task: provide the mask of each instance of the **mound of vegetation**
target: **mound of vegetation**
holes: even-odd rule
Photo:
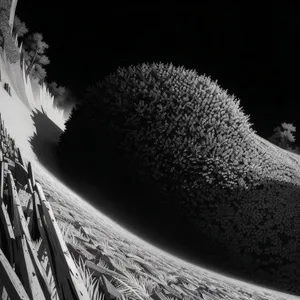
[[[280,152],[259,143],[249,121],[239,105],[239,100],[229,94],[208,77],[200,76],[196,72],[170,64],[154,63],[121,68],[88,90],[81,104],[74,109],[61,137],[58,152],[61,163],[76,177],[107,189],[115,198],[122,209],[128,207],[143,220],[158,224],[160,218],[165,218],[173,226],[181,226],[193,232],[193,242],[204,248],[214,246],[210,250],[221,255],[226,252],[231,266],[252,279],[277,288],[299,292],[300,282],[299,238],[300,228],[299,216],[300,208],[300,182],[299,171],[296,166],[283,159]]]

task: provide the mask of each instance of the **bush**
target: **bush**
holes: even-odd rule
[[[241,272],[264,283],[290,290],[299,287],[299,243],[296,242],[300,233],[299,208],[300,182],[298,169],[280,156],[267,145],[261,146],[257,139],[247,116],[243,113],[238,100],[222,89],[210,78],[171,64],[157,64],[153,63],[120,68],[93,87],[88,89],[81,104],[74,109],[63,133],[58,147],[60,160],[83,180],[93,182],[96,187],[102,185],[119,194],[115,201],[136,210],[136,215],[152,224],[160,222],[160,218],[167,219],[177,236],[181,226],[194,231],[191,245],[199,244],[204,249],[211,240],[211,245],[224,247],[229,254],[228,262]],[[181,225],[175,228],[176,219]],[[288,238],[294,243],[286,244]],[[218,251],[212,246],[209,251]],[[158,229],[163,231],[165,224]]]
[[[74,113],[66,124],[66,130],[60,141],[71,140],[71,127],[76,127],[76,135],[83,131],[82,124],[95,134],[99,131],[107,133],[113,138],[106,142],[118,152],[118,157],[123,157],[123,161],[128,161],[139,171],[139,177],[148,182],[154,183],[162,190],[172,190],[177,193],[182,193],[182,188],[187,192],[191,189],[193,184],[187,182],[193,177],[197,176],[199,169],[197,165],[200,159],[211,157],[219,152],[221,148],[221,142],[226,139],[229,150],[226,155],[232,156],[237,144],[253,133],[247,118],[239,107],[239,101],[229,96],[207,77],[198,76],[196,72],[186,70],[182,67],[177,68],[171,65],[154,64],[150,65],[143,64],[136,67],[131,67],[127,69],[119,69],[116,73],[109,76],[95,87],[88,90],[84,103],[76,114]],[[98,143],[95,149],[95,153],[104,146]],[[185,187],[180,183],[187,181]]]

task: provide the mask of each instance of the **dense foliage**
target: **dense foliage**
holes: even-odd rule
[[[43,82],[46,76],[46,72],[44,66],[49,64],[50,62],[49,58],[45,54],[45,50],[49,48],[49,46],[43,39],[43,35],[40,33],[30,33],[25,35],[23,43],[22,52],[22,56],[24,59],[26,67],[27,65],[26,71],[26,75],[31,74],[34,78],[39,79],[39,83]]]
[[[29,30],[28,29],[25,23],[20,20],[17,16],[15,16],[14,21],[13,31],[13,35],[17,35],[20,39],[21,38],[26,34],[27,34]]]
[[[125,201],[128,206],[132,196],[125,199],[124,192],[129,185],[133,189],[148,190],[141,196],[137,196],[134,204],[144,203],[138,213],[144,217],[151,212],[155,214],[153,218],[158,222],[158,213],[163,209],[165,217],[181,218],[181,223],[196,231],[194,238],[202,241],[205,248],[204,235],[229,251],[231,263],[248,275],[269,284],[291,290],[300,286],[299,276],[300,268],[298,237],[300,233],[299,215],[300,211],[300,176],[294,159],[258,139],[249,122],[249,117],[244,114],[239,104],[239,100],[222,89],[208,77],[199,75],[194,71],[171,65],[153,63],[121,68],[87,91],[83,102],[74,109],[60,140],[59,150],[60,160],[73,174],[77,174],[80,179],[92,182],[98,186],[105,180],[122,182],[126,184],[110,184],[111,189],[117,190],[123,188],[119,201]],[[152,190],[158,191],[163,197],[148,197]]]
[[[109,132],[113,138],[110,142],[114,149],[118,149],[125,159],[135,163],[141,178],[153,181],[163,190],[173,190],[180,194],[191,189],[194,184],[189,180],[198,175],[199,169],[198,165],[199,159],[212,157],[220,152],[222,143],[226,139],[228,150],[226,156],[234,156],[242,159],[243,152],[236,153],[238,145],[254,132],[248,123],[248,119],[239,108],[239,101],[229,96],[207,77],[199,76],[194,71],[186,71],[183,67],[177,68],[171,65],[144,64],[136,67],[131,67],[127,69],[120,69],[114,74],[109,76],[95,87],[90,89],[86,95],[85,102],[80,111],[72,115],[70,119],[66,124],[67,130],[61,138],[62,142],[68,138],[71,133],[68,128],[72,126],[78,127],[78,132],[82,131],[81,127],[83,123],[95,133],[99,130]],[[211,172],[207,171],[204,180],[211,181],[216,180]],[[78,118],[83,118],[79,123]],[[216,115],[211,114],[216,111]]]

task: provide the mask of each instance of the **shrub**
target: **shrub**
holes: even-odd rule
[[[108,142],[125,160],[130,161],[137,169],[141,178],[156,184],[163,190],[175,189],[180,183],[197,176],[199,159],[210,158],[219,153],[222,147],[222,141],[226,140],[228,148],[227,157],[232,156],[240,143],[253,133],[247,118],[239,107],[239,101],[229,96],[222,90],[208,77],[198,76],[196,72],[186,70],[182,67],[177,68],[172,65],[153,64],[149,65],[143,64],[136,67],[131,67],[127,69],[120,69],[114,74],[109,76],[95,87],[88,90],[84,103],[78,112],[73,114],[66,125],[67,129],[61,138],[62,143],[72,133],[68,128],[74,125],[79,133],[82,123],[95,133],[99,131],[108,133],[113,138]],[[187,191],[193,187],[190,181],[185,187],[181,184],[181,188],[176,191],[181,194],[182,188]],[[207,175],[207,180],[213,180],[212,176]],[[99,143],[99,148],[104,147]]]
[[[300,286],[299,277],[300,266],[298,260],[300,248],[296,242],[300,233],[299,213],[300,178],[297,167],[271,147],[259,143],[249,121],[239,105],[239,100],[227,93],[208,77],[199,75],[194,71],[168,64],[154,63],[120,68],[93,87],[88,89],[81,104],[77,105],[66,124],[66,129],[61,137],[59,147],[59,157],[75,173],[98,186],[109,177],[113,181],[123,182],[127,184],[111,184],[111,189],[130,186],[147,192],[135,199],[135,204],[141,208],[136,214],[144,218],[153,211],[152,220],[159,221],[158,213],[163,210],[166,218],[170,215],[175,219],[180,218],[182,226],[189,226],[190,230],[195,230],[194,241],[201,240],[201,247],[205,247],[206,241],[202,237],[207,237],[217,245],[221,245],[229,251],[231,264],[246,274],[274,286],[290,289]],[[159,198],[147,196],[153,191],[158,191],[165,197]],[[120,193],[120,198],[127,206],[131,197],[124,198],[124,193]],[[288,236],[293,243],[287,245],[286,240]]]

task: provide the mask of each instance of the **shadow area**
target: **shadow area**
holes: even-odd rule
[[[169,253],[194,264],[227,276],[290,294],[300,295],[300,248],[299,239],[291,231],[299,233],[299,222],[292,223],[288,210],[300,211],[296,201],[300,194],[300,188],[294,184],[280,181],[262,182],[257,186],[246,189],[239,188],[231,190],[222,191],[215,186],[211,187],[212,198],[224,208],[224,212],[220,209],[214,218],[214,212],[203,205],[197,218],[192,219],[184,207],[173,205],[174,200],[171,196],[163,195],[152,186],[141,183],[127,164],[123,164],[117,160],[113,153],[110,158],[108,152],[102,151],[96,162],[86,155],[82,156],[83,161],[75,160],[70,153],[68,162],[64,160],[65,173],[78,182],[74,189],[81,190],[89,197],[89,202],[103,211],[104,199],[116,208],[110,212],[112,218],[135,234],[157,247]],[[206,214],[211,214],[211,226],[206,228],[219,227],[219,231],[209,232],[204,232],[198,229],[197,222],[202,222]],[[242,203],[248,203],[266,208],[259,210],[239,210]],[[231,237],[228,244],[220,243],[223,234]],[[288,203],[283,201],[286,192],[291,196]],[[253,245],[260,250],[251,252],[249,248]],[[233,252],[234,239],[239,242]],[[252,239],[249,244],[248,234],[252,234]],[[256,222],[256,213],[261,222]],[[238,222],[240,214],[244,217]],[[101,193],[103,198],[98,198]],[[278,207],[273,210],[272,206]],[[249,228],[253,228],[250,233]]]
[[[42,112],[38,110],[32,112],[32,119],[37,132],[33,136],[29,138],[29,142],[34,153],[37,157],[40,163],[49,171],[54,175],[58,176],[60,172],[57,161],[56,153],[56,149],[59,138],[63,131],[50,119],[48,117],[42,109]]]
[[[42,112],[38,110],[32,112],[32,118],[36,131],[29,139],[29,142],[34,153],[41,164],[45,168],[57,179],[90,203],[98,203],[97,207],[104,213],[109,213],[110,216],[118,211],[117,205],[110,201],[107,201],[106,198],[101,196],[102,195],[101,190],[93,188],[95,187],[83,178],[89,175],[84,176],[74,177],[68,169],[63,168],[61,163],[58,159],[58,155],[57,148],[60,136],[63,132],[46,114],[42,109]],[[73,157],[77,155],[80,159],[80,152],[75,149],[69,155]],[[121,219],[122,212],[120,212],[118,219]],[[76,160],[74,163],[76,169]],[[93,201],[90,201],[92,197]]]

